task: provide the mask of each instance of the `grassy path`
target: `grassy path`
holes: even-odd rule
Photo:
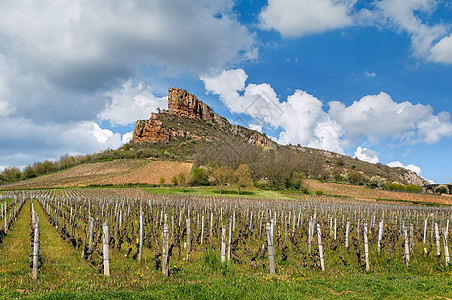
[[[31,216],[30,209],[30,202],[28,199],[13,228],[9,234],[4,240],[4,244],[0,250],[0,296],[13,297],[64,289],[70,291],[76,291],[81,288],[86,289],[95,270],[89,266],[80,258],[80,254],[70,245],[62,240],[55,229],[47,219],[38,203],[34,201],[35,209],[39,216],[40,222],[41,253],[43,262],[37,281],[31,280],[31,271],[28,264],[28,256],[31,249],[29,245],[30,221]]]
[[[30,203],[28,200],[24,205],[14,225],[5,238],[2,245],[0,245],[0,297],[7,294],[4,293],[13,291],[19,294],[23,293],[23,286],[28,286],[31,282],[31,272],[29,265],[28,257],[30,253],[30,242],[29,238],[30,228],[30,220],[31,216],[30,211]]]

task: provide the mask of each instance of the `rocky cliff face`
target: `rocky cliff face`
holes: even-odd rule
[[[167,141],[178,138],[192,138],[201,141],[212,140],[217,138],[206,136],[196,134],[187,130],[179,129],[174,128],[165,124],[164,120],[168,117],[173,117],[204,121],[210,124],[227,131],[246,140],[249,144],[266,147],[276,148],[276,143],[272,141],[260,133],[240,126],[230,124],[226,119],[215,113],[213,113],[211,108],[196,97],[185,90],[173,87],[168,90],[168,109],[157,113],[152,113],[150,120],[138,120],[133,134],[133,140],[136,142],[150,142]]]
[[[168,113],[176,115],[187,118],[196,119],[200,119],[208,121],[213,121],[213,114],[211,108],[202,102],[195,96],[189,93],[186,90],[175,88],[174,87],[169,89],[168,94]]]

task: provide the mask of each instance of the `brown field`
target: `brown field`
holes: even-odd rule
[[[422,194],[402,192],[397,192],[387,191],[368,189],[362,186],[357,186],[345,184],[329,183],[323,183],[316,180],[305,180],[304,185],[313,192],[320,190],[327,194],[348,196],[356,199],[369,200],[373,201],[378,200],[393,200],[415,202],[422,202],[448,204],[452,206],[452,198],[444,195],[442,196],[430,194]]]
[[[162,177],[165,179],[165,183],[171,183],[171,178],[182,172],[188,179],[188,174],[193,164],[184,162],[158,161],[148,161],[150,162],[128,173],[100,180],[94,183],[100,185],[116,185],[139,184],[159,184]]]
[[[118,160],[85,164],[66,170],[24,181],[17,182],[0,186],[4,189],[19,188],[45,188],[68,187],[95,185],[111,185],[134,184],[155,184],[159,183],[161,177],[165,177],[165,182],[168,184],[173,176],[182,172],[187,174],[191,170],[192,163],[187,163],[163,161],[152,161],[144,159],[135,159],[133,160]]]

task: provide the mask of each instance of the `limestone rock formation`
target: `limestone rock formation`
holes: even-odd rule
[[[133,140],[136,142],[149,142],[168,141],[177,138],[192,138],[201,141],[219,139],[210,136],[198,135],[187,130],[174,128],[165,124],[165,119],[169,117],[183,118],[201,121],[215,126],[218,128],[229,131],[233,135],[238,136],[246,140],[249,144],[266,147],[276,148],[276,143],[272,141],[261,133],[239,126],[230,124],[224,117],[212,112],[212,109],[201,101],[195,96],[189,93],[185,90],[173,87],[168,90],[168,109],[157,113],[152,113],[150,120],[138,120],[133,133]]]

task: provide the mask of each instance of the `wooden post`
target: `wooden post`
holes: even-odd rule
[[[212,210],[210,217],[210,229],[209,236],[210,240],[212,238],[213,230],[213,219],[214,215]]]
[[[437,257],[440,257],[441,253],[440,246],[440,241],[439,234],[438,225],[439,224],[435,223],[435,234],[436,246],[437,250],[436,253]]]
[[[143,239],[143,233],[144,235],[143,228],[143,216],[141,212],[140,215],[139,221],[140,229],[139,235],[140,233],[139,240],[139,244],[138,261],[141,261],[142,257]]]
[[[381,243],[383,235],[384,229],[384,220],[381,220],[379,224],[379,228],[378,241],[378,246],[377,244],[378,249],[378,253],[380,254],[381,248]]]
[[[308,255],[312,254],[311,253],[311,248],[312,234],[313,222],[312,217],[309,221],[308,226]]]
[[[338,239],[337,238],[337,218],[335,218],[334,221],[334,240]]]
[[[369,255],[368,238],[368,230],[367,223],[364,223],[364,232],[363,230],[364,242],[365,258],[366,270],[367,272],[370,271],[369,259]]]
[[[326,270],[325,269],[324,264],[324,257],[322,241],[321,235],[321,231],[320,224],[317,223],[317,229],[318,241],[319,251],[321,267],[322,271]]]
[[[427,243],[426,242],[427,225],[428,219],[427,221],[427,217],[424,221],[424,225],[423,244]]]
[[[267,241],[269,260],[270,270],[270,274],[275,274],[275,266],[274,253],[273,242],[273,238],[271,230],[271,226],[268,222],[266,225],[267,235]]]
[[[36,214],[36,217],[34,231],[33,257],[33,261],[32,278],[36,280],[38,276],[38,272],[39,252],[39,239],[40,241],[39,219]]]
[[[188,262],[190,253],[191,247],[191,239],[190,234],[191,236],[190,223],[190,218],[187,218],[186,220],[187,232],[187,237],[186,246],[187,254],[186,259]]]
[[[228,262],[231,258],[231,247],[233,235],[233,221],[232,216],[230,217],[229,230],[228,247],[227,258]]]
[[[168,276],[169,275],[168,268],[169,264],[168,249],[168,242],[169,230],[168,225],[165,221],[163,232],[163,240],[162,259],[162,272],[164,276]]]
[[[91,217],[89,217],[89,233],[88,242],[89,240],[88,247],[89,251],[93,250],[92,249],[93,241],[94,223],[94,219]]]
[[[346,226],[345,241],[345,246],[348,250],[349,246],[349,239],[350,225],[350,221],[347,221]]]
[[[408,234],[407,230],[404,225],[402,231],[403,231],[404,245],[404,253],[405,263],[408,268],[409,265],[410,256],[409,251],[409,247]]]
[[[223,264],[226,260],[226,227],[224,226],[222,226],[221,231],[221,261]]]
[[[201,239],[200,243],[201,245],[203,244],[204,236],[204,213],[201,218]]]
[[[103,223],[103,253],[104,271],[104,275],[106,276],[110,276],[109,259],[109,240],[108,223],[104,222],[106,223]]]

